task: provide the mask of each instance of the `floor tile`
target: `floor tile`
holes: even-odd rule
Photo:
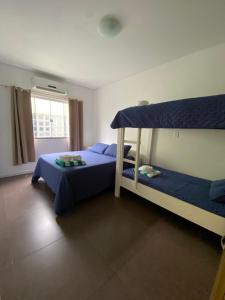
[[[31,254],[31,253],[40,249],[46,246],[63,237],[63,233],[60,227],[56,221],[55,217],[47,211],[42,211],[38,210],[36,214],[34,212],[16,220],[9,225],[9,229],[10,243],[13,259],[17,260]]]
[[[11,182],[7,182],[6,186],[3,190],[4,199],[5,203],[5,211],[8,222],[12,222],[17,219],[28,215],[29,214],[35,213],[39,210],[43,211],[52,210],[52,208],[54,196],[48,189],[44,183],[40,184],[38,189],[30,183],[31,177],[29,176],[20,178],[19,182],[14,186]]]
[[[1,268],[0,271],[0,299],[3,300],[15,300],[20,299],[15,291],[15,286],[14,277],[13,266],[12,264],[5,267],[6,268]]]
[[[163,209],[147,200],[140,197],[131,192],[124,189],[121,189],[121,197],[119,198],[114,198],[115,205],[123,212],[124,216],[128,215],[133,217],[148,226],[149,224],[150,226],[155,222],[157,222],[157,220],[161,219],[161,213]]]
[[[203,300],[208,299],[211,287],[215,276],[220,255],[220,251],[208,245],[197,239],[190,239],[186,236],[185,242],[185,232],[177,227],[168,228],[169,224],[165,225],[158,223],[153,234],[146,239],[146,243],[142,250],[138,253],[126,264],[118,271],[118,275],[129,291],[137,298],[145,300],[149,299],[153,300],[170,299],[182,299]]]
[[[88,232],[95,224],[95,223],[102,219],[103,216],[110,214],[113,208],[114,204],[112,200],[111,193],[106,192],[106,194],[102,194],[92,199],[87,199],[82,201],[75,206],[73,211],[69,214],[61,217],[57,217],[56,220],[58,224],[66,237],[77,233],[77,231],[83,231]]]
[[[13,258],[11,246],[10,239],[8,232],[8,231],[4,230],[6,231],[0,231],[0,269],[1,269],[13,263]]]
[[[114,270],[116,270],[122,266],[141,246],[142,243],[144,242],[146,230],[148,230],[148,227],[137,219],[127,215],[124,215],[124,212],[117,209],[114,209],[111,213],[106,216],[102,216],[102,217],[87,233],[87,235],[92,244],[107,261]],[[153,222],[154,225],[154,219]]]
[[[54,195],[43,181],[34,186],[30,184],[31,175],[12,178],[8,178],[0,181],[0,294],[1,300],[72,299],[88,300],[93,299],[162,300],[203,300],[207,299],[211,289],[221,253],[219,241],[219,237],[198,226],[171,213],[123,189],[120,198],[115,198],[112,190],[78,203],[70,214],[58,218],[55,214],[53,208]]]
[[[110,279],[93,294],[89,297],[88,298],[87,300],[135,300],[127,291],[120,280],[117,276],[114,276]]]
[[[5,280],[0,290],[7,299],[21,299],[25,300],[48,299],[85,299],[96,290],[112,275],[112,271],[84,237],[80,236],[75,239],[71,240],[62,239],[16,263],[11,269],[4,273],[8,280]],[[14,274],[11,279],[9,273]]]

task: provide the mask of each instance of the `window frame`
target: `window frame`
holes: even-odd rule
[[[65,95],[59,95],[56,93],[52,92],[48,92],[38,91],[35,88],[35,92],[34,90],[31,90],[31,101],[35,100],[35,98],[37,98],[48,101],[54,102],[58,102],[63,103],[68,105],[68,110],[69,110],[69,106],[68,97]],[[34,139],[36,140],[52,139],[69,139],[70,135],[69,130],[69,114],[68,116],[68,136],[55,136],[57,137],[51,136],[42,136],[44,137],[34,135]],[[50,112],[49,116],[51,119],[51,104],[50,107]],[[32,123],[33,121],[33,109],[32,111]],[[33,131],[34,133],[34,129],[33,127]],[[69,113],[69,111],[67,112]],[[36,112],[35,113],[36,115]]]

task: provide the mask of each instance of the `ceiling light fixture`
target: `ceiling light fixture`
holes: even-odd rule
[[[108,16],[105,16],[101,19],[99,24],[98,27],[98,32],[101,36],[106,37],[113,37],[117,35],[121,32],[122,28],[122,24],[121,23],[116,17],[110,15],[106,15]]]

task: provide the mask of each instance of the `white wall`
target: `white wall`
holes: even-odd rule
[[[9,88],[0,87],[0,177],[11,176],[24,173],[32,172],[35,165],[34,163],[30,163],[19,166],[12,166],[12,144],[11,129],[10,96]],[[64,85],[70,97],[76,98],[84,102],[84,146],[86,147],[94,143],[93,137],[94,129],[93,123],[94,121],[93,110],[94,105],[93,98],[93,91],[87,88],[71,84],[65,83]],[[32,78],[36,75],[29,71],[3,64],[0,64],[0,84],[13,85],[25,88],[32,88]],[[35,139],[35,145],[37,157],[41,154],[45,153],[67,151],[68,149],[68,143],[67,139]]]
[[[155,103],[156,102],[215,94],[225,93],[225,44],[220,44],[215,47],[203,50],[181,58],[174,61],[117,82],[99,89],[95,91],[96,112],[96,140],[102,141],[110,143],[116,141],[116,130],[110,129],[110,124],[117,111],[124,108],[132,105],[136,105],[139,100],[145,99]],[[188,130],[179,130],[179,138],[176,136],[176,130],[169,130],[161,129],[155,131],[152,160],[152,163],[160,166],[194,175],[200,177],[212,179],[225,178],[225,131],[205,130],[198,130],[194,131]],[[146,131],[144,134],[144,142],[147,140]],[[133,137],[129,130],[128,136]]]

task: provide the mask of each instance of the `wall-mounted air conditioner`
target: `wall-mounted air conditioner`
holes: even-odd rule
[[[65,85],[62,83],[50,80],[43,78],[35,77],[33,78],[32,79],[32,92],[37,93],[41,93],[54,94],[58,94],[58,95],[63,97],[67,96],[67,93]]]

